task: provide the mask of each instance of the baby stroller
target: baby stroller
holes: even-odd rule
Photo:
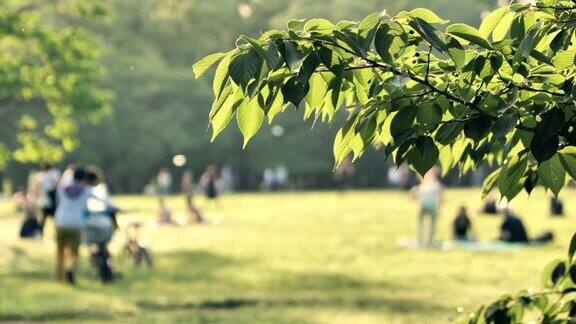
[[[142,225],[139,221],[133,221],[127,225],[124,231],[126,240],[123,247],[123,254],[125,257],[129,257],[134,260],[134,265],[139,266],[145,262],[147,266],[152,267],[153,265],[153,260],[152,255],[150,250],[141,243],[139,238],[140,234],[140,229]]]
[[[117,210],[111,209],[105,211],[94,213],[90,213],[82,232],[84,243],[93,246],[90,258],[91,260],[91,264],[97,269],[100,279],[105,283],[112,282],[115,278],[112,266],[111,254],[110,253],[107,246],[113,235],[116,227],[115,218]]]

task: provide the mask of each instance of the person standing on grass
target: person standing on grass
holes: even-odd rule
[[[215,164],[211,164],[206,168],[205,172],[201,175],[200,183],[204,190],[207,198],[211,201],[215,202],[216,198],[218,197],[219,191],[218,185],[219,179],[219,175],[218,168]]]
[[[194,223],[203,223],[204,221],[203,215],[193,202],[194,186],[193,174],[191,170],[186,170],[182,177],[182,191],[185,198],[185,202],[187,210],[188,221]]]
[[[70,183],[64,186],[58,188],[57,193],[58,204],[55,214],[57,252],[56,255],[56,280],[61,281],[65,279],[71,284],[75,284],[75,274],[78,264],[78,257],[81,238],[81,231],[87,211],[87,205],[89,198],[93,197],[90,187],[87,184],[87,173],[84,168],[76,167],[73,173],[73,177]],[[65,272],[65,253],[69,254],[70,262],[69,266]]]
[[[433,245],[436,232],[436,226],[438,213],[442,199],[443,186],[439,180],[436,168],[431,168],[424,176],[420,184],[412,189],[412,194],[418,199],[420,206],[418,221],[417,237],[419,245],[429,247]],[[428,231],[428,235],[425,239],[425,233],[424,224],[427,217],[429,222]]]
[[[162,168],[161,168],[158,174],[156,179],[157,183],[158,193],[160,196],[164,196],[170,194],[172,183],[173,181],[172,176],[168,168],[164,167]]]

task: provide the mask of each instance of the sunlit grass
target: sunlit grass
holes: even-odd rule
[[[399,238],[413,236],[417,208],[405,192],[381,191],[351,192],[343,195],[331,192],[276,194],[243,194],[226,196],[214,207],[199,199],[198,203],[205,208],[213,224],[187,227],[148,227],[142,235],[153,251],[156,263],[155,269],[135,268],[129,261],[118,258],[117,265],[124,278],[111,285],[103,285],[96,280],[94,271],[88,265],[85,250],[78,287],[71,287],[53,282],[53,243],[49,234],[44,241],[23,242],[17,238],[20,219],[13,215],[11,206],[0,203],[0,290],[0,320],[34,320],[75,321],[79,319],[174,322],[223,322],[246,323],[262,322],[345,323],[427,323],[446,322],[458,305],[468,310],[501,294],[538,285],[540,271],[548,260],[563,255],[571,234],[575,230],[576,202],[570,198],[574,192],[566,190],[564,195],[568,216],[559,220],[546,217],[548,202],[544,192],[537,192],[529,199],[523,196],[513,201],[513,207],[524,217],[531,234],[553,229],[558,240],[550,246],[490,253],[465,251],[409,250],[398,248]],[[439,230],[440,238],[449,239],[450,222],[457,206],[463,202],[471,208],[479,207],[479,190],[450,190],[447,194]],[[145,197],[123,197],[116,199],[124,208],[136,210],[123,218],[152,220],[156,207],[154,198]],[[479,216],[475,218],[476,233],[484,240],[497,237],[499,217]],[[168,200],[177,215],[183,213],[184,202],[179,196]],[[118,234],[112,248],[117,252],[124,238]]]

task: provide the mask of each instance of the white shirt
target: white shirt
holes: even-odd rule
[[[85,187],[78,195],[72,197],[66,193],[66,188],[62,187],[59,187],[57,192],[58,198],[58,205],[55,214],[55,222],[57,227],[73,229],[81,229],[83,226],[86,219],[87,209],[87,205],[89,198],[93,196],[91,189],[89,187]]]

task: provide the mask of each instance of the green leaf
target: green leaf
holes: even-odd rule
[[[302,23],[307,19],[292,19],[288,21],[287,25],[288,29],[295,29],[302,25]]]
[[[329,21],[325,19],[319,18],[314,18],[316,19],[312,19],[305,23],[303,30],[309,32],[313,31],[316,32],[323,34],[328,34],[330,33],[334,30],[335,26]]]
[[[333,149],[333,152],[336,166],[338,166],[343,159],[348,155],[351,150],[350,144],[352,140],[355,136],[354,129],[355,124],[357,115],[352,115],[348,120],[344,126],[339,130],[335,138]]]
[[[439,151],[431,137],[427,136],[421,136],[415,139],[415,143],[412,147],[407,154],[407,160],[410,165],[422,176],[435,165],[438,160],[439,155]]]
[[[252,99],[244,104],[240,105],[238,109],[236,114],[238,125],[240,131],[243,135],[244,139],[243,148],[245,148],[250,139],[255,135],[260,128],[262,124],[264,117],[264,110],[260,107],[257,96]]]
[[[290,102],[297,108],[299,107],[300,103],[304,98],[308,92],[310,87],[308,83],[304,84],[301,84],[297,76],[292,76],[294,77],[289,78],[286,82],[282,87],[282,94],[286,101]]]
[[[229,78],[229,73],[228,69],[232,55],[230,54],[226,55],[218,65],[215,74],[213,81],[213,92],[215,97],[219,97],[224,89]]]
[[[223,53],[214,53],[212,54],[207,56],[202,59],[194,64],[193,67],[193,71],[197,79],[199,78],[207,72],[211,66],[212,66],[225,56],[225,54]]]
[[[540,31],[541,26],[540,24],[536,24],[531,27],[528,31],[525,36],[522,40],[519,46],[519,50],[521,50],[517,53],[521,54],[521,57],[526,58],[530,56],[532,51],[536,45],[538,40],[537,36],[539,31]]]
[[[430,24],[444,24],[448,22],[448,20],[441,19],[437,14],[432,11],[428,9],[422,8],[417,8],[411,11],[410,10],[410,15],[413,17],[419,18],[426,22]]]
[[[517,117],[512,114],[508,114],[496,120],[492,126],[491,130],[495,138],[501,138],[505,136],[514,129],[517,123]]]
[[[541,285],[546,288],[550,288],[554,287],[557,282],[558,282],[560,278],[566,274],[566,265],[564,261],[560,259],[555,259],[548,263],[545,267],[541,275]]]
[[[393,118],[391,123],[390,130],[391,134],[394,138],[399,136],[407,130],[412,128],[417,114],[417,110],[416,106],[411,105],[403,107],[399,110],[397,114]]]
[[[225,87],[220,96],[213,102],[209,115],[209,119],[211,120],[231,94],[233,90],[233,86],[229,86]]]
[[[576,57],[576,49],[568,49],[570,50],[563,51],[559,51],[555,56],[553,60],[555,66],[559,69],[563,69],[572,67],[575,65]]]
[[[449,26],[446,30],[447,33],[452,35],[463,39],[473,44],[483,47],[487,49],[492,49],[492,47],[488,41],[482,36],[478,30],[468,25],[460,23],[456,23],[458,24],[453,24]]]
[[[465,123],[464,128],[464,134],[469,138],[477,142],[481,140],[486,134],[489,130],[492,124],[492,119],[485,115],[479,115],[478,117],[471,120]]]
[[[423,105],[419,107],[417,114],[417,120],[419,125],[423,130],[427,131],[431,131],[435,129],[438,125],[442,119],[442,110],[440,106],[436,104],[432,104],[430,105]]]
[[[479,32],[481,36],[487,39],[494,29],[509,12],[509,8],[505,6],[493,11],[483,19],[479,29]]]
[[[483,188],[482,194],[482,198],[485,198],[493,189],[497,182],[500,175],[501,169],[502,168],[498,168],[485,178],[482,188]]]
[[[572,179],[576,180],[576,147],[570,146],[572,147],[567,147],[563,149],[559,152],[559,156],[562,163],[564,167],[567,172],[572,178]]]
[[[494,42],[498,42],[504,40],[510,29],[511,25],[514,20],[516,16],[516,13],[512,12],[510,12],[505,15],[495,27],[493,30],[492,34],[492,38]]]
[[[312,54],[307,55],[305,59],[303,60],[302,65],[297,75],[298,79],[298,81],[302,84],[306,84],[309,80],[312,75],[320,64],[320,61],[318,57],[315,53],[310,53]]]
[[[237,87],[227,98],[219,110],[215,113],[213,117],[210,121],[213,129],[213,133],[211,141],[213,141],[219,134],[229,123],[235,110],[243,101],[243,95],[242,91]]]
[[[309,82],[310,88],[305,98],[306,102],[310,107],[315,108],[319,108],[322,104],[328,88],[328,86],[320,74],[313,74],[311,77]]]
[[[374,12],[363,19],[360,23],[358,27],[358,34],[364,39],[362,41],[364,49],[368,49],[370,46],[374,38],[376,33],[382,17],[380,12]]]
[[[285,41],[278,39],[275,43],[288,67],[292,71],[298,71],[301,65],[304,58],[304,54],[299,51],[298,45],[296,42],[289,40]]]
[[[252,48],[247,51],[242,52],[233,57],[230,62],[229,69],[230,76],[235,83],[244,89],[247,87],[249,82],[257,78],[260,72],[263,62],[262,58],[255,49]]]
[[[546,188],[549,188],[557,197],[559,192],[564,185],[566,172],[558,154],[555,154],[552,158],[540,163],[538,167],[538,175],[541,182]]]
[[[539,179],[538,172],[531,169],[529,169],[525,180],[524,183],[524,188],[526,192],[530,195],[533,190],[537,185],[539,181]]]
[[[254,50],[256,50],[263,60],[265,60],[267,65],[270,70],[275,70],[281,66],[281,61],[276,47],[272,41],[268,41],[266,48],[261,45],[258,41],[249,37],[243,35],[239,38],[248,42]]]
[[[574,234],[573,234],[569,248],[568,254],[569,262],[570,264],[576,251],[576,233]],[[574,281],[575,282],[576,284],[576,281]]]
[[[268,119],[270,124],[272,123],[275,116],[279,113],[283,112],[284,110],[289,104],[284,102],[284,99],[282,94],[281,91],[278,91],[271,104],[267,112]]]
[[[466,57],[465,51],[462,45],[453,37],[447,36],[446,39],[447,43],[446,47],[449,55],[454,63],[457,69],[460,70],[464,67],[465,63]]]
[[[383,61],[389,65],[394,66],[395,62],[394,56],[405,46],[406,40],[407,37],[402,28],[397,22],[391,21],[383,22],[378,29],[375,36],[374,44],[376,51]]]
[[[425,21],[419,18],[414,18],[414,20],[409,22],[410,26],[416,30],[430,45],[442,53],[446,52],[446,46],[444,36],[437,30],[431,25]]]
[[[542,121],[537,126],[530,144],[530,148],[533,155],[539,162],[545,161],[553,156],[556,152],[558,148],[559,140],[557,135],[563,127],[565,120],[565,114],[560,108],[552,108],[541,115]]]
[[[526,170],[527,164],[527,160],[525,157],[521,158],[517,155],[513,155],[515,156],[510,157],[508,161],[503,166],[498,179],[498,186],[500,191],[502,195],[510,200],[518,193],[517,189],[520,184],[520,180],[523,176]]]
[[[455,139],[460,135],[463,129],[462,123],[458,122],[454,122],[452,123],[446,123],[440,126],[437,132],[435,137],[438,142],[444,145],[452,144]]]

